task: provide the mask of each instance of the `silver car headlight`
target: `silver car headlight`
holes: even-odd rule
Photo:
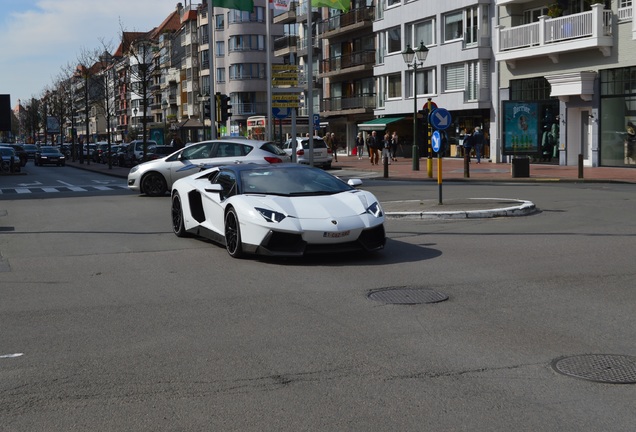
[[[366,209],[366,212],[378,218],[383,216],[383,213],[381,205],[376,201],[370,206]]]
[[[137,165],[136,165],[132,167],[129,173],[131,174],[136,172],[137,171],[139,166]]]
[[[286,216],[282,213],[267,209],[261,208],[255,208],[266,221],[278,223],[285,219]]]

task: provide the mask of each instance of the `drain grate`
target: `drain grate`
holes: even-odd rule
[[[552,362],[552,366],[554,370],[562,374],[586,380],[603,383],[620,384],[632,384],[636,383],[636,357],[620,355],[594,354],[559,358]]]
[[[392,287],[372,291],[368,295],[369,299],[389,304],[403,304],[407,305],[418,304],[424,304],[437,303],[449,299],[448,295],[433,290],[422,288]]]

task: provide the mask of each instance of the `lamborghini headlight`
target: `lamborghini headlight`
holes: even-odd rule
[[[372,215],[379,218],[383,216],[383,213],[381,205],[377,201],[372,204],[372,205],[368,207],[366,211]]]
[[[278,223],[285,219],[286,216],[282,213],[267,209],[261,208],[255,208],[261,215],[266,221]]]

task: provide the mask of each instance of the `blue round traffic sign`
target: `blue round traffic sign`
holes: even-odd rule
[[[429,116],[429,120],[432,127],[438,130],[444,130],[448,128],[452,123],[452,119],[450,113],[446,109],[442,108],[438,108],[434,110]]]
[[[435,130],[432,135],[431,138],[431,144],[432,150],[436,153],[440,151],[441,145],[441,136],[438,130]]]

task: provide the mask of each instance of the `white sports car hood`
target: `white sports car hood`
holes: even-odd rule
[[[290,197],[272,196],[267,197],[259,196],[250,196],[251,204],[255,207],[265,207],[285,214],[294,217],[302,219],[322,219],[332,217],[338,218],[354,216],[363,214],[366,210],[375,200],[372,195],[364,191],[355,191],[351,192],[343,192],[338,194],[326,196]]]

